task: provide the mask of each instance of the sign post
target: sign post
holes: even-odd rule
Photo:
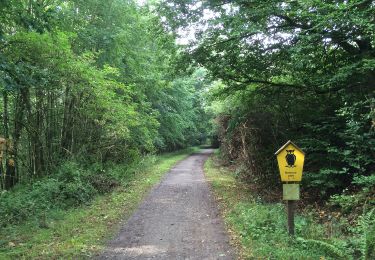
[[[294,235],[294,219],[295,201],[300,200],[300,184],[299,184],[302,179],[302,175],[305,155],[306,154],[291,141],[290,140],[280,148],[275,154],[277,157],[281,180],[283,183],[283,200],[287,201],[288,228],[289,235]]]
[[[288,227],[288,231],[289,235],[294,236],[294,211],[295,201],[291,200],[287,200],[287,209]]]

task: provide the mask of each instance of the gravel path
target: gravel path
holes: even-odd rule
[[[155,186],[136,212],[122,228],[116,238],[109,243],[106,249],[98,259],[220,259],[235,259],[233,251],[229,244],[229,240],[212,195],[203,173],[203,165],[205,161],[212,152],[209,148],[199,153],[195,154],[180,162],[166,175],[160,184]]]

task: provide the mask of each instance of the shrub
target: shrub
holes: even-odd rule
[[[114,178],[98,165],[94,165],[84,168],[75,162],[66,162],[57,168],[56,172],[47,178],[41,179],[36,181],[32,184],[21,184],[11,191],[5,191],[0,194],[0,226],[5,226],[21,222],[33,217],[38,218],[48,210],[53,209],[65,209],[83,204],[88,203],[98,194],[108,192],[119,184]]]
[[[32,184],[17,187],[16,189],[10,192],[3,192],[0,197],[0,208],[2,209],[0,213],[0,225],[3,226],[10,224],[21,222],[32,216],[38,216],[43,211],[50,208],[62,207],[64,203],[62,189],[63,183],[55,179],[51,178],[38,181],[31,185]]]

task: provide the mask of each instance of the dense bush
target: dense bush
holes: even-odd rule
[[[118,185],[118,181],[104,170],[100,169],[98,165],[84,168],[75,162],[67,162],[56,169],[56,173],[51,175],[47,178],[43,178],[27,185],[19,185],[10,191],[3,191],[0,195],[0,226],[4,226],[22,222],[31,218],[38,218],[50,209],[66,209],[88,203],[98,194],[108,192]]]
[[[275,109],[283,105],[284,99],[272,100],[265,90],[255,90],[251,92],[239,93],[224,101],[225,113],[218,115],[217,122],[219,126],[219,137],[221,141],[221,152],[226,163],[235,162],[240,167],[240,176],[252,183],[258,183],[260,188],[272,187],[279,188],[279,177],[274,152],[289,139],[294,140],[306,153],[303,182],[304,187],[314,191],[317,195],[311,199],[321,198],[328,199],[330,195],[339,193],[348,188],[351,192],[364,188],[374,188],[373,177],[375,162],[375,131],[371,128],[370,101],[354,103],[351,107],[340,108],[336,107],[330,116],[328,110],[322,115],[315,113],[312,108],[306,106],[304,101],[294,103],[294,109],[291,113]],[[276,106],[270,107],[266,106],[270,101]]]

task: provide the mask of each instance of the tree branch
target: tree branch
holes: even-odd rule
[[[272,86],[289,87],[298,88],[305,87],[307,87],[303,85],[299,85],[284,83],[280,83],[264,80],[258,79],[248,78],[245,80],[240,80],[234,77],[235,76],[225,75],[225,77],[229,79],[238,83],[245,84],[249,84],[256,83],[268,85]]]

